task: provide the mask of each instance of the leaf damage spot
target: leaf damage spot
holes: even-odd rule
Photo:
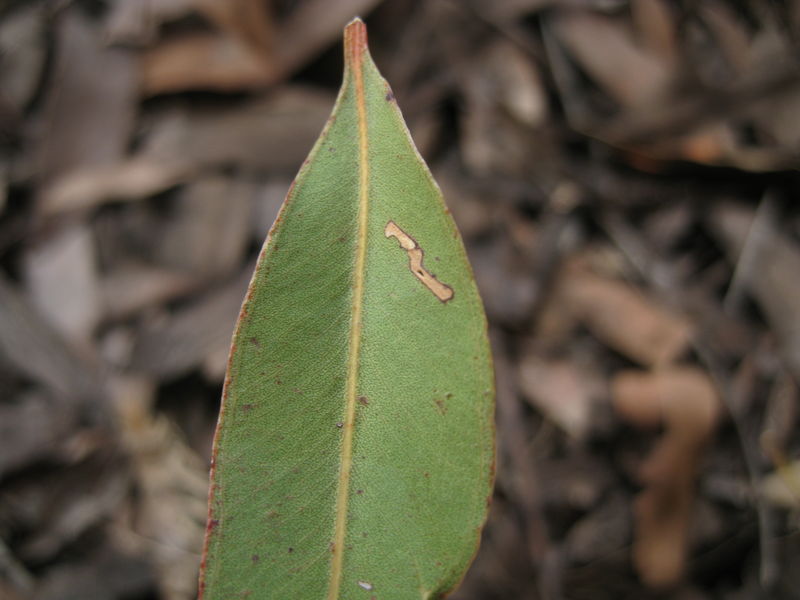
[[[386,238],[395,237],[398,241],[401,248],[407,251],[409,258],[409,268],[414,276],[434,294],[441,302],[445,303],[452,299],[454,295],[453,289],[449,286],[441,282],[423,266],[424,252],[414,238],[410,236],[397,225],[394,221],[390,220],[385,227],[384,231]]]

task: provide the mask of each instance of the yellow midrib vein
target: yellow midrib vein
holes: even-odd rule
[[[348,25],[345,31],[345,59],[349,64],[354,83],[358,126],[359,167],[358,228],[356,244],[356,260],[353,289],[352,312],[346,386],[346,412],[344,421],[340,471],[338,485],[331,570],[328,591],[328,600],[337,600],[340,592],[345,544],[352,456],[361,339],[368,214],[368,183],[369,173],[367,159],[368,146],[366,112],[363,77],[362,56],[366,49],[366,29],[364,23],[357,19]]]

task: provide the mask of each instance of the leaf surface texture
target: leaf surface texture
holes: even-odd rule
[[[208,524],[200,586],[202,598],[349,599],[439,598],[457,585],[475,553],[490,496],[494,470],[493,377],[483,309],[458,231],[428,170],[413,145],[393,95],[368,54],[365,25],[357,19],[345,29],[345,74],[339,97],[328,124],[299,173],[263,249],[234,336],[214,450]]]

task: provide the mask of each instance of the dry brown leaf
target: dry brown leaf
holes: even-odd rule
[[[37,208],[41,217],[50,217],[58,214],[91,209],[109,200],[126,201],[140,200],[165,190],[188,178],[194,170],[179,157],[168,160],[139,156],[109,166],[89,167],[74,170],[55,180],[51,185],[43,187]]]
[[[563,274],[555,302],[564,302],[563,307],[582,322],[602,342],[631,359],[643,365],[652,366],[668,364],[686,351],[691,335],[691,327],[685,318],[668,311],[624,282],[596,275],[582,268],[567,268]]]
[[[97,402],[103,395],[102,385],[96,365],[86,357],[76,353],[74,348],[68,346],[58,333],[4,277],[0,277],[0,327],[0,359],[53,392],[59,400],[81,406],[92,405],[102,415],[102,407]]]
[[[632,18],[638,34],[637,38],[641,47],[651,54],[658,57],[665,65],[669,65],[670,69],[674,68],[678,58],[678,54],[676,25],[671,6],[664,0],[634,0],[631,4]]]
[[[584,11],[574,11],[560,14],[553,21],[554,29],[558,37],[586,72],[619,103],[627,107],[645,106],[664,95],[672,81],[673,76],[670,67],[660,58],[635,43],[625,22],[615,18]]]
[[[254,54],[264,56],[266,61],[273,50],[273,46],[275,34],[269,0],[229,0],[222,2],[215,0],[196,0],[197,9],[220,28],[249,47]]]
[[[527,352],[519,361],[518,375],[521,390],[524,396],[530,403],[558,425],[574,439],[582,440],[590,430],[593,404],[602,394],[603,383],[597,374],[581,368],[572,361],[561,359],[554,360],[545,358],[533,352]]]
[[[747,153],[739,150],[736,133],[730,124],[716,121],[706,124],[697,125],[690,133],[682,135],[659,137],[646,145],[635,144],[627,145],[633,154],[640,153],[638,157],[632,156],[630,161],[638,167],[646,160],[650,160],[655,166],[641,170],[658,173],[665,169],[664,161],[678,159],[688,160],[702,164],[724,164],[734,155],[742,164],[748,160],[756,168],[759,156],[755,152]],[[633,162],[638,158],[639,163]]]
[[[635,501],[635,536],[633,548],[633,562],[643,582],[652,587],[670,586],[680,580],[685,568],[691,514],[694,495],[694,482],[704,449],[719,418],[721,407],[716,391],[708,376],[701,370],[691,367],[672,367],[651,372],[623,371],[615,375],[611,383],[612,403],[622,418],[639,427],[663,424],[664,433],[650,454],[641,465],[639,475],[644,488]]]
[[[142,68],[142,91],[146,96],[192,90],[239,91],[264,87],[277,79],[276,68],[266,60],[266,55],[254,53],[252,49],[241,40],[216,32],[199,32],[163,42],[144,54]]]
[[[248,169],[263,170],[280,174],[293,174],[308,152],[329,114],[332,99],[329,94],[308,88],[288,85],[273,93],[247,102],[213,110],[192,107],[185,110],[175,109],[156,115],[152,127],[154,134],[145,140],[142,150],[131,158],[109,166],[90,167],[74,170],[44,187],[38,207],[40,216],[52,217],[60,213],[91,209],[108,201],[136,201],[165,190],[191,178],[200,168],[236,164]]]
[[[249,241],[250,223],[253,202],[256,197],[256,187],[251,182],[241,179],[235,180],[219,175],[208,175],[199,178],[183,188],[174,205],[173,216],[162,233],[158,260],[160,264],[196,275],[200,279],[228,274],[236,269],[243,259]]]
[[[228,0],[224,2],[209,0],[173,0],[168,2],[130,7],[118,6],[109,17],[108,27],[110,38],[128,43],[143,43],[153,39],[158,23],[194,14],[202,14],[217,27],[211,30],[197,30],[168,35],[144,53],[142,68],[142,90],[145,95],[176,92],[197,89],[236,91],[262,87],[277,80],[277,70],[271,50],[273,34],[271,18],[265,0]],[[119,5],[137,3],[123,2]]]
[[[77,7],[72,7],[60,15],[57,25],[57,47],[52,84],[45,102],[43,127],[38,144],[39,165],[37,175],[45,181],[79,167],[110,164],[120,160],[127,148],[135,114],[137,95],[137,56],[128,49],[104,46],[98,25],[83,15]]]
[[[200,89],[231,91],[262,88],[277,83],[305,64],[326,46],[338,38],[344,25],[355,15],[368,13],[381,0],[340,0],[334,3],[324,0],[308,0],[300,4],[281,23],[273,23],[264,0],[194,0],[194,9],[203,14],[217,26],[214,31],[196,31],[164,39],[146,53],[143,66],[143,92],[148,95]]]
[[[487,78],[485,92],[491,94],[502,107],[523,124],[533,127],[541,124],[546,119],[548,110],[546,92],[535,63],[516,46],[510,42],[500,39],[491,45],[483,52],[480,60],[481,66],[475,70]]]
[[[100,281],[100,294],[102,299],[104,319],[115,320],[125,318],[137,313],[146,308],[169,302],[197,287],[199,281],[194,277],[178,271],[134,263],[119,265]]]
[[[77,222],[49,231],[27,249],[23,262],[27,291],[34,304],[45,318],[67,339],[79,346],[89,346],[93,331],[101,316],[101,306],[98,286],[97,261],[92,232],[87,223]]]
[[[249,101],[213,108],[189,106],[185,109],[171,110],[154,116],[152,126],[154,134],[147,139],[142,150],[143,156],[172,163],[179,157],[183,163],[203,167],[234,164],[241,168],[293,175],[313,144],[329,115],[333,100],[332,94],[305,86],[284,85],[272,92]]]

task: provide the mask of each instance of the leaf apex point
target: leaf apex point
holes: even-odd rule
[[[352,64],[359,64],[362,54],[367,51],[367,29],[363,20],[357,16],[347,24],[344,30],[344,39],[345,61]]]

